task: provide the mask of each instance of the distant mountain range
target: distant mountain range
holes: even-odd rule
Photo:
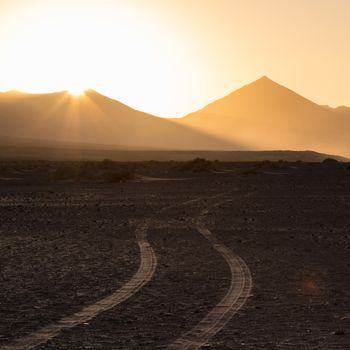
[[[109,147],[127,150],[285,150],[312,150],[320,152],[350,156],[350,108],[345,107],[333,108],[316,104],[265,77],[258,80],[203,108],[180,119],[168,119],[156,117],[133,109],[121,103],[90,90],[79,98],[72,96],[67,92],[62,92],[47,94],[28,94],[17,92],[0,93],[0,145],[38,145],[43,143],[58,146],[98,145],[98,148]]]

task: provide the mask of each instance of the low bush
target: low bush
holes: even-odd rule
[[[180,166],[179,170],[181,171],[196,172],[202,172],[215,170],[215,167],[214,162],[201,158],[196,158],[196,159],[186,162]]]
[[[251,167],[241,172],[245,175],[255,174],[253,175],[264,173],[264,171],[266,171],[274,169],[279,169],[285,167],[286,162],[282,160],[280,160],[276,162],[268,160],[263,160],[265,161],[258,162],[256,163]]]
[[[120,168],[118,164],[112,161],[106,159],[101,162],[86,161],[84,162],[77,162],[58,166],[52,173],[51,178],[55,180],[76,180],[106,182],[118,182],[122,181],[131,180],[135,178],[135,176],[132,172],[125,169]]]
[[[329,165],[333,164],[337,164],[340,162],[335,159],[331,158],[327,158],[323,160],[323,164],[331,164]]]

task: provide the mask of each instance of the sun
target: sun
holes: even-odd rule
[[[68,90],[69,94],[76,97],[80,97],[80,96],[84,95],[87,89],[85,88],[80,88],[76,87],[78,88],[71,88]]]

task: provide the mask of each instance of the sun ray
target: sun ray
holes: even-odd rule
[[[69,94],[76,97],[80,97],[80,96],[84,95],[87,89],[85,88],[81,88],[77,87],[75,88],[71,88],[68,90]]]

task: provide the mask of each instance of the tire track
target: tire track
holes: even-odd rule
[[[229,289],[224,297],[199,323],[188,332],[179,338],[172,344],[167,347],[167,350],[196,350],[200,348],[204,345],[227,324],[234,315],[245,303],[251,292],[252,286],[252,279],[250,271],[244,260],[220,243],[204,225],[200,219],[195,226],[198,232],[204,236],[223,257],[229,266],[231,271],[231,281]],[[207,210],[203,210],[200,218],[207,213]]]
[[[131,297],[150,281],[154,274],[157,264],[157,259],[153,249],[147,240],[148,223],[143,223],[138,226],[135,232],[140,251],[140,265],[138,270],[130,280],[114,293],[90,306],[85,307],[80,311],[70,316],[64,317],[56,323],[42,328],[35,332],[27,336],[20,338],[11,345],[0,346],[0,350],[27,350],[32,349],[37,346],[43,344],[56,337],[63,331],[77,326],[89,321],[101,313],[115,307]]]

